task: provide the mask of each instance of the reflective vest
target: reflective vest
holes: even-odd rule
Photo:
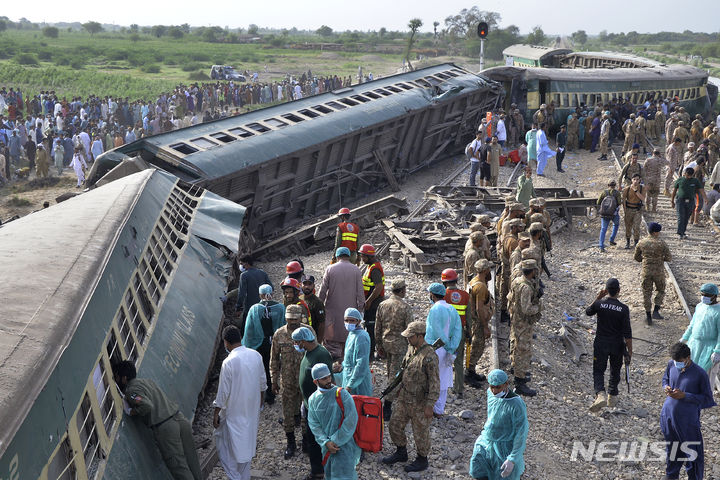
[[[455,308],[459,315],[463,326],[466,324],[466,314],[470,299],[470,294],[463,290],[454,288],[452,289],[447,289],[444,299],[447,303]]]
[[[367,270],[362,278],[364,292],[367,299],[374,289],[375,285],[372,280],[370,275],[374,269],[378,269],[382,276],[381,284],[380,297],[384,297],[384,281],[385,283],[384,271],[382,267],[378,261],[368,266]]]
[[[341,240],[340,247],[346,247],[352,252],[356,252],[358,249],[357,244],[359,229],[358,225],[354,223],[348,222],[343,222],[337,225],[341,235]]]
[[[295,304],[299,305],[305,309],[307,317],[307,325],[311,326],[312,328],[312,320],[309,307],[305,301],[301,299],[300,298]]]

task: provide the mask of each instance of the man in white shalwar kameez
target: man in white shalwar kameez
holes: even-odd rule
[[[255,454],[260,412],[267,384],[266,377],[261,355],[256,351],[242,346],[240,330],[236,327],[231,325],[222,330],[225,347],[229,354],[222,364],[217,394],[214,403],[214,411],[215,441],[220,462],[230,480],[250,480],[250,463]]]

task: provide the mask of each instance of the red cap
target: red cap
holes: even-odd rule
[[[449,268],[444,270],[443,270],[441,274],[441,281],[444,282],[449,282],[456,281],[458,280],[458,276],[457,271],[451,268]]]
[[[350,210],[347,208],[342,208],[338,211],[338,215],[348,215],[350,214]]]
[[[287,274],[291,274],[298,273],[303,271],[303,269],[301,265],[298,261],[290,261],[286,266],[286,272]]]
[[[358,251],[361,254],[372,256],[376,255],[376,251],[374,246],[370,244],[363,244]]]
[[[294,288],[299,291],[302,291],[302,287],[299,281],[293,278],[286,277],[282,283],[280,288],[289,287]]]

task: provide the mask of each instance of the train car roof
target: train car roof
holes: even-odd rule
[[[508,47],[502,51],[503,56],[521,57],[527,59],[539,61],[552,56],[570,53],[573,50],[565,48],[559,48],[526,44],[516,44]]]
[[[42,389],[74,333],[109,257],[113,246],[145,184],[155,171],[148,170],[131,175],[48,208],[36,212],[9,223],[0,228],[0,260],[4,281],[0,283],[0,297],[3,301],[0,323],[0,423],[3,427],[0,433],[0,452],[6,448],[16,426]]]
[[[423,108],[447,95],[452,95],[465,89],[500,88],[497,84],[452,64],[441,64],[410,72],[386,77],[350,87],[268,107],[244,114],[204,123],[141,139],[112,151],[130,155],[137,151],[162,152],[176,163],[189,166],[187,170],[215,178],[234,173],[243,168],[296,152],[403,115],[412,110]],[[190,147],[187,153],[178,151]]]
[[[592,68],[584,69],[516,67],[503,66],[486,69],[481,73],[495,80],[523,76],[534,79],[556,81],[643,81],[689,79],[700,79],[707,78],[708,74],[704,71],[695,67],[687,65],[661,65],[652,67],[630,68]]]
[[[601,52],[587,51],[582,52],[580,51],[576,51],[561,56],[564,58],[573,57],[596,58],[625,61],[637,64],[638,68],[645,66],[648,67],[663,65],[661,63],[648,58],[626,53],[602,51]]]

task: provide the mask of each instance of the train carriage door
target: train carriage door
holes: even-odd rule
[[[541,81],[543,80],[539,81],[539,90],[538,88],[540,99],[540,104],[547,104],[546,96],[549,89],[549,81]]]

